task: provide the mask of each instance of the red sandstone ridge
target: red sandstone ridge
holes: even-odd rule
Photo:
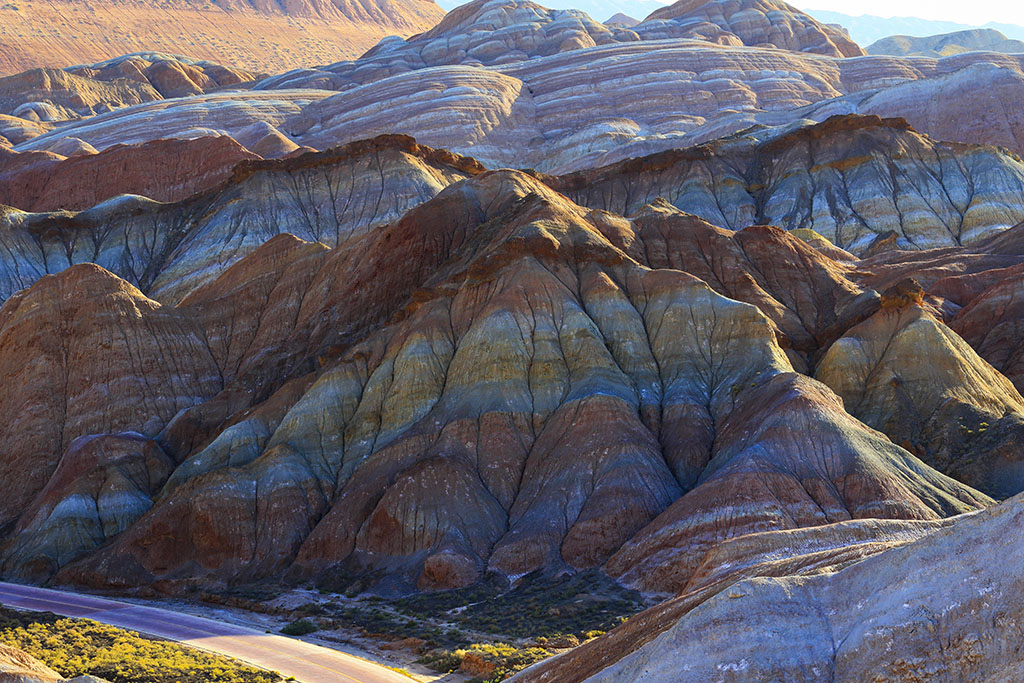
[[[198,329],[191,321],[143,296],[140,291],[96,265],[84,264],[44,278],[30,289],[8,299],[0,309],[0,377],[6,389],[0,397],[0,479],[20,484],[6,488],[0,504],[0,526],[15,520],[52,477],[65,452],[79,436],[126,431],[155,435],[178,411],[212,395],[220,388],[221,376]],[[102,362],[86,360],[95,353],[103,357]]]
[[[164,202],[180,201],[202,190],[206,190],[229,178],[235,166],[241,161],[259,158],[226,135],[183,140],[159,140],[138,145],[111,147],[97,154],[76,156],[64,159],[46,152],[28,152],[6,157],[0,168],[0,203],[31,212],[86,209],[117,195],[133,194]]]
[[[272,71],[279,71],[356,56],[385,36],[396,34],[408,35],[428,29],[443,16],[443,11],[430,0],[401,0],[397,2],[292,2],[281,4],[224,0],[202,6],[183,0],[160,4],[143,0],[93,2],[87,7],[69,0],[53,3],[8,3],[0,8],[0,23],[6,30],[0,38],[0,74],[17,72],[36,67],[90,63],[142,50],[160,50],[173,54],[188,52],[194,57],[211,60],[234,67]],[[74,25],[74,32],[59,28]]]

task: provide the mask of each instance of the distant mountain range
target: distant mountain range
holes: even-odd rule
[[[249,71],[274,72],[357,56],[386,36],[415,34],[430,29],[444,14],[432,0],[367,0],[355,3],[348,0],[291,0],[286,3],[258,3],[245,0],[218,0],[208,3],[174,0],[159,3],[148,0],[96,0],[86,3],[75,0],[56,0],[45,3],[0,2],[0,77],[39,67],[57,67],[98,62],[135,52],[187,53],[191,57]]]
[[[985,51],[1012,54],[1024,53],[1024,41],[1007,39],[1001,32],[994,29],[971,29],[925,37],[915,37],[903,35],[890,36],[865,47],[867,54],[882,54],[902,56],[917,56],[940,57],[972,51]]]
[[[1010,39],[1024,40],[1024,27],[1016,25],[991,22],[983,25],[970,25],[947,21],[933,20],[911,17],[892,17],[888,18],[870,15],[855,16],[832,11],[815,9],[804,10],[822,22],[841,25],[849,31],[851,38],[862,46],[866,46],[891,35],[902,35],[922,37],[976,28],[988,28],[998,30]]]

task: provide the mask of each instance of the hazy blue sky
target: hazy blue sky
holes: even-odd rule
[[[1017,24],[1024,25],[1024,3],[1019,0],[915,0],[831,0],[789,0],[791,4],[801,9],[825,9],[852,15],[860,15],[864,14],[891,17],[910,16],[928,19],[953,21],[973,25],[979,25],[991,22]]]

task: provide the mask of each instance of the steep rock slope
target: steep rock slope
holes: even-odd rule
[[[151,497],[163,484],[175,466],[156,442],[135,432],[114,434],[92,434],[76,438],[69,446],[46,485],[24,512],[5,549],[6,558],[2,564],[3,571],[28,580],[48,577],[64,564],[122,532],[151,506]]]
[[[5,351],[0,358],[0,374],[7,389],[0,398],[0,477],[18,485],[7,488],[0,504],[0,527],[17,518],[48,482],[75,438],[88,435],[131,430],[154,436],[178,411],[214,395],[221,387],[221,374],[195,323],[143,296],[137,289],[97,266],[86,263],[42,279],[31,288],[8,299],[0,309],[0,343]]]
[[[607,571],[621,581],[647,591],[676,594],[692,580],[706,551],[721,541],[763,531],[821,525],[857,518],[930,519],[966,511],[989,502],[984,495],[969,492],[959,483],[942,476],[844,412],[842,400],[823,387],[802,377],[778,379],[755,391],[724,420],[716,420],[714,455],[695,487],[626,544],[607,564]]]
[[[826,388],[796,373],[777,341],[774,323],[756,307],[724,298],[692,275],[631,259],[656,228],[579,207],[525,174],[502,170],[457,183],[394,223],[347,241],[329,253],[286,237],[276,238],[184,301],[177,311],[199,320],[228,385],[221,395],[180,415],[160,438],[179,466],[143,517],[102,549],[61,569],[60,580],[124,587],[159,580],[212,583],[244,581],[289,572],[396,591],[468,585],[490,571],[513,577],[533,570],[600,566],[664,510],[690,509],[684,524],[697,527],[693,548],[706,549],[745,531],[806,526],[865,516],[929,520],[990,504],[989,498],[936,472],[854,420]],[[803,277],[841,299],[861,296],[841,278],[844,270],[778,230],[763,235],[804,256]],[[657,218],[667,248],[651,250],[653,262],[684,250],[695,219],[678,213]],[[783,433],[759,408],[779,401],[778,414],[808,420],[808,429]],[[753,466],[771,472],[774,448],[791,459],[768,488],[745,473]],[[836,462],[818,464],[819,432],[832,421]],[[188,429],[204,429],[232,407],[238,416],[205,438],[188,439]],[[730,232],[708,240],[710,250],[739,253]],[[772,310],[763,288],[743,292]],[[757,232],[742,243],[756,260]],[[743,514],[720,504],[732,494]],[[265,294],[251,299],[253,278]],[[741,505],[751,495],[768,504]],[[55,547],[46,557],[66,557]],[[224,310],[238,310],[226,324]]]
[[[856,254],[872,250],[878,241],[914,248],[974,242],[1024,217],[1024,168],[1015,157],[991,148],[936,143],[912,131],[902,122],[866,117],[838,117],[827,122],[763,140],[756,132],[713,144],[661,154],[559,177],[536,174],[543,182],[585,206],[621,214],[636,214],[636,230],[643,240],[658,240],[658,222],[682,209],[732,229],[770,222],[791,230],[810,229]],[[0,260],[0,297],[32,284],[39,276],[84,261],[95,261],[162,301],[176,301],[282,231],[333,246],[353,234],[386,223],[452,183],[483,171],[479,162],[422,146],[403,136],[385,136],[324,153],[243,165],[223,184],[181,202],[163,205],[136,196],[107,201],[82,212],[32,213],[8,210],[2,218],[9,257]],[[864,312],[865,302],[852,303],[863,287],[846,282],[822,309],[813,288],[797,297],[759,276],[753,288],[739,275],[749,256],[728,248],[739,271],[699,263],[686,248],[665,244],[649,253],[621,244],[634,258],[653,267],[683,267],[709,282],[721,294],[759,305],[806,361],[841,332],[841,326]],[[202,155],[223,148],[229,159],[246,153],[226,137],[162,142],[65,159],[43,153],[16,153],[0,177],[15,194],[8,203],[28,202],[41,190],[38,201],[74,202],[75,193],[61,189],[61,168],[67,168],[68,182],[110,163],[121,166],[138,159],[142,173],[151,157],[148,150],[196,150],[196,163],[214,165],[204,178],[184,155],[180,167],[163,164],[152,177],[187,178],[187,185],[167,184],[160,192],[182,192],[223,176],[227,165]],[[127,190],[171,198],[108,173],[90,191],[111,194]],[[765,273],[775,267],[768,250],[775,237],[755,247],[757,232],[742,233]],[[880,280],[907,267],[905,258],[892,267],[872,263]],[[999,257],[1003,266],[1019,263],[1017,256],[980,256],[990,269]],[[698,220],[687,238],[719,234]],[[885,289],[902,276],[869,283],[869,289]],[[828,282],[849,280],[834,264]],[[53,187],[36,181],[54,168]],[[854,258],[829,246],[838,258]]]
[[[1020,299],[1023,286],[1021,267],[1002,271],[999,281],[977,295],[950,321],[950,326],[969,343],[987,361],[1013,382],[1018,391],[1024,388],[1024,304]]]
[[[663,201],[657,201],[631,215],[628,221],[595,212],[591,219],[605,224],[613,242],[640,263],[651,268],[669,268],[685,271],[700,278],[719,294],[757,306],[774,324],[776,337],[798,368],[805,368],[846,329],[873,313],[878,307],[878,295],[864,289],[854,281],[854,267],[838,262],[778,228],[759,226],[736,232],[714,226],[696,217],[682,212]]]
[[[852,415],[888,434],[891,439],[918,454],[929,464],[957,479],[1001,498],[1024,490],[1024,464],[1020,456],[1020,445],[1024,436],[1024,400],[1010,382],[976,354],[966,342],[920,307],[924,293],[914,281],[895,286],[883,295],[881,310],[868,320],[851,329],[827,351],[816,371],[816,377],[837,391]]]
[[[1019,497],[981,513],[966,516],[917,540],[872,556],[837,571],[747,580],[685,594],[632,619],[625,625],[567,655],[543,663],[516,676],[513,681],[601,681],[741,681],[782,678],[796,680],[860,680],[867,671],[884,680],[970,676],[979,680],[1016,680],[1024,671],[1024,662],[1013,638],[1008,638],[1004,626],[1021,620],[1016,568],[1020,565],[1022,502]],[[1000,548],[1000,562],[991,562],[991,548]],[[772,638],[751,638],[751,632],[772,634]]]
[[[178,0],[159,5],[141,0],[114,2],[108,0],[84,6],[68,1],[46,4],[5,4],[0,11],[0,74],[18,72],[35,67],[90,63],[142,50],[189,51],[196,57],[239,68],[274,72],[315,62],[326,63],[348,56],[355,56],[386,35],[407,35],[429,28],[444,15],[431,0],[406,0],[399,2],[309,2],[272,3],[223,1],[204,5]]]

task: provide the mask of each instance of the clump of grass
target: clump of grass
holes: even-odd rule
[[[116,683],[276,683],[282,679],[278,674],[242,664],[232,659],[169,642],[144,637],[137,633],[82,619],[65,618],[51,613],[24,613],[0,607],[0,643],[23,650],[67,678],[91,675]]]

